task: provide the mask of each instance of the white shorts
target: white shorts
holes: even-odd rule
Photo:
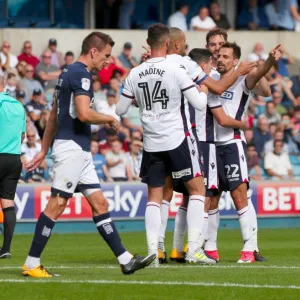
[[[81,192],[85,197],[96,191],[101,189],[98,177],[95,170],[91,153],[81,150],[70,150],[53,155],[54,159],[53,176],[53,182],[52,186],[51,191],[54,196],[58,195],[65,198],[71,198],[74,192]]]

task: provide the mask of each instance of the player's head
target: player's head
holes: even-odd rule
[[[206,49],[202,48],[193,48],[189,53],[189,57],[195,61],[203,70],[206,74],[209,74],[212,68],[212,55],[210,51]]]
[[[163,50],[167,51],[167,50],[169,46],[169,29],[166,25],[158,23],[153,25],[148,29],[148,35],[147,42],[151,49],[159,50]]]
[[[224,44],[227,42],[228,35],[226,31],[224,29],[218,28],[216,28],[209,31],[206,36],[206,48],[212,53],[214,61],[215,60],[217,60],[217,57],[219,50],[222,46]]]
[[[112,48],[115,44],[110,36],[104,33],[100,32],[93,32],[86,36],[82,43],[81,56],[85,56],[90,69],[95,68],[99,70],[106,64],[108,64],[108,60],[111,55]]]
[[[174,27],[170,27],[169,30],[169,44],[168,53],[171,54],[178,54],[182,56],[186,55],[185,54],[186,46],[186,38],[185,34],[181,29]]]
[[[220,49],[218,54],[217,63],[217,70],[220,74],[224,74],[234,69],[237,65],[239,61],[241,54],[241,48],[235,43],[226,42]]]

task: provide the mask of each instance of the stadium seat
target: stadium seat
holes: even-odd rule
[[[298,155],[290,155],[289,157],[292,165],[300,165],[300,156]]]
[[[300,177],[300,165],[294,165],[292,166],[293,172],[295,177]]]

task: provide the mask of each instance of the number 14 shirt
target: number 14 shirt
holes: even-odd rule
[[[187,74],[186,70],[179,65],[169,61],[164,56],[150,59],[132,70],[126,80],[122,95],[129,98],[136,99],[139,109],[140,117],[144,131],[144,147],[147,152],[156,152],[172,150],[178,147],[183,141],[185,137],[184,124],[186,117],[183,109],[184,101],[183,92],[195,86],[193,82]]]

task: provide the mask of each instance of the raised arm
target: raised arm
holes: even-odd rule
[[[220,95],[233,85],[240,76],[248,74],[257,64],[256,62],[241,62],[238,68],[229,76],[227,76],[217,81],[210,77],[207,77],[203,82],[203,84],[207,86],[210,92],[217,95]]]
[[[267,60],[249,73],[246,78],[246,84],[248,89],[250,90],[254,89],[256,85],[260,80],[264,76],[265,76],[277,60],[279,60],[281,56],[281,51],[280,53],[279,49],[282,45],[277,45],[269,54],[269,56]]]

